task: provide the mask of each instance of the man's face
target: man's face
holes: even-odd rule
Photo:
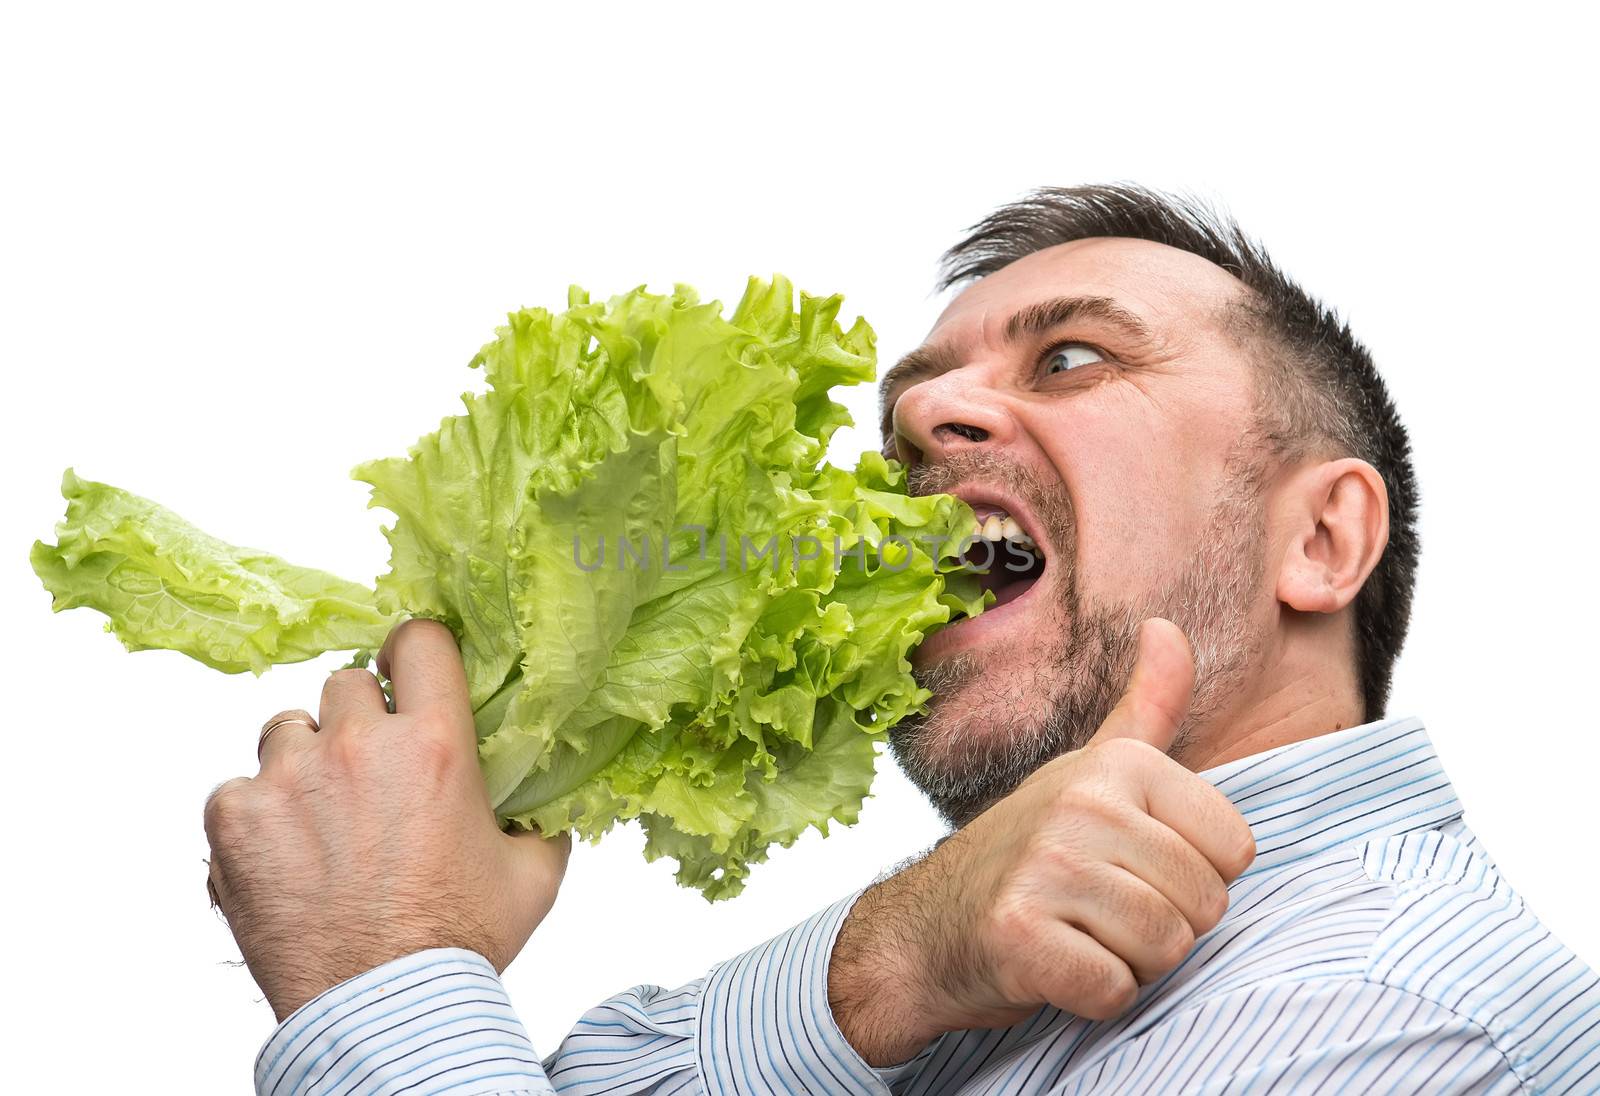
[[[885,377],[886,428],[917,492],[950,491],[973,505],[979,517],[1008,515],[1041,546],[1044,567],[1020,571],[1021,553],[1001,545],[988,579],[998,603],[982,615],[939,631],[916,652],[917,673],[935,697],[926,716],[895,728],[890,739],[900,764],[950,820],[961,825],[1048,759],[1084,744],[1112,708],[1130,673],[1137,623],[1149,615],[1167,616],[1185,629],[1197,654],[1195,720],[1203,719],[1237,688],[1272,600],[1264,578],[1259,443],[1249,440],[1254,388],[1251,364],[1224,317],[1245,289],[1222,269],[1184,251],[1141,241],[1105,238],[1055,246],[1014,262],[964,291],[941,315],[924,343]]]

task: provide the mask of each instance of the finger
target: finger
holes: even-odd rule
[[[438,622],[421,618],[404,621],[390,632],[377,658],[378,670],[391,681],[396,713],[419,714],[429,712],[455,717],[465,714],[469,728],[471,711],[461,653],[450,630]]]
[[[1135,801],[1149,816],[1172,830],[1208,860],[1224,881],[1232,883],[1254,860],[1255,844],[1250,827],[1234,804],[1212,784],[1164,755],[1145,750],[1149,764],[1125,766],[1142,801]]]
[[[564,873],[570,854],[572,845],[570,832],[564,831],[554,835],[548,835],[537,829],[515,829],[507,834],[517,848],[517,854],[533,866]]]
[[[570,856],[572,844],[570,834],[565,832],[550,837],[536,830],[517,830],[507,835],[518,885],[536,898],[547,893],[552,897],[563,879]]]
[[[1163,893],[1138,876],[1111,863],[1101,863],[1082,886],[1075,886],[1062,907],[1062,919],[1081,928],[1127,965],[1140,984],[1150,984],[1178,966],[1193,948],[1197,934],[1186,916]]]
[[[217,786],[206,799],[203,814],[204,828],[213,853],[217,852],[223,828],[238,814],[237,808],[244,797],[249,795],[253,781],[246,777],[235,777]]]
[[[1110,1019],[1126,1010],[1137,997],[1138,983],[1133,971],[1124,961],[1089,934],[1061,920],[1045,917],[1033,931],[1027,948],[1028,996],[1087,1019],[1098,1020]]]
[[[333,671],[324,682],[319,705],[319,723],[325,733],[337,734],[346,729],[373,726],[388,714],[386,699],[376,677],[367,669],[348,667]]]
[[[1148,985],[1174,970],[1194,948],[1195,935],[1186,918],[1157,890],[1115,865],[1104,864],[1100,867],[1111,883],[1075,894],[1069,922],[1087,933],[1128,967],[1139,985]]]
[[[262,737],[258,739],[258,759],[262,772],[270,766],[281,764],[284,758],[314,745],[314,723],[310,714],[302,709],[280,711],[262,725]]]
[[[507,853],[507,873],[519,914],[528,931],[533,931],[546,917],[555,903],[569,860],[572,842],[569,834],[564,832],[549,837],[535,829],[531,830],[515,830],[503,837]]]
[[[1106,907],[1113,912],[1096,925],[1095,938],[1128,966],[1143,987],[1175,971],[1195,947],[1195,928],[1164,895],[1135,875],[1111,868],[1107,863],[1107,869],[1119,871],[1121,884],[1114,892],[1118,900]]]
[[[1184,633],[1172,622],[1159,618],[1149,618],[1142,623],[1139,630],[1136,662],[1124,695],[1090,741],[1091,746],[1114,738],[1132,738],[1148,743],[1164,753],[1170,748],[1189,712],[1194,682],[1193,656]]]
[[[1177,626],[1159,617],[1143,621],[1139,634],[1139,653],[1126,693],[1089,744],[1100,745],[1119,739],[1132,739],[1154,747],[1159,753],[1144,751],[1149,763],[1125,766],[1136,778],[1143,790],[1145,811],[1186,840],[1212,864],[1224,881],[1230,882],[1245,870],[1254,857],[1254,839],[1241,814],[1216,787],[1165,756],[1189,711],[1194,683],[1194,661],[1186,638]]]
[[[1137,815],[1118,829],[1115,847],[1105,850],[1104,859],[1159,893],[1184,918],[1194,936],[1209,932],[1221,919],[1229,903],[1226,884],[1217,867],[1188,840],[1167,825],[1147,815]]]

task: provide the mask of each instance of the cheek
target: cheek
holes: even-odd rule
[[[1139,597],[1169,578],[1193,552],[1211,501],[1200,480],[1207,470],[1196,467],[1196,456],[1160,433],[1133,434],[1122,424],[1095,430],[1092,422],[1050,450],[1051,460],[1066,486],[1076,520],[1078,584],[1081,595],[1092,601],[1117,602]]]

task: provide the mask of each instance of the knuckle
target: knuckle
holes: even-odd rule
[[[1051,799],[1054,806],[1058,811],[1070,811],[1075,810],[1102,793],[1106,785],[1106,776],[1102,770],[1080,770],[1071,774],[1069,779],[1058,781],[1051,790]]]
[[[1135,756],[1145,744],[1141,740],[1125,737],[1115,737],[1106,740],[1098,744],[1097,748],[1107,756]]]
[[[1137,765],[1148,764],[1156,758],[1165,756],[1157,748],[1142,740],[1134,738],[1119,737],[1110,739],[1098,744],[1096,748],[1102,756],[1118,766]]]
[[[329,673],[323,684],[322,695],[325,701],[331,696],[337,696],[341,694],[352,694],[373,689],[377,684],[376,679],[370,671],[357,667],[342,667]]]
[[[1241,818],[1237,827],[1237,832],[1234,836],[1234,847],[1227,860],[1227,866],[1230,878],[1236,877],[1244,872],[1255,859],[1256,845],[1253,834],[1248,825]]]
[[[1168,971],[1177,967],[1187,958],[1194,946],[1196,939],[1193,929],[1184,918],[1175,915],[1169,918],[1164,933],[1165,939],[1155,958],[1162,972]]]
[[[1208,931],[1220,923],[1230,904],[1230,897],[1227,888],[1218,882],[1206,888],[1202,901],[1200,911],[1201,922],[1200,931]]]
[[[1094,976],[1087,980],[1081,1000],[1080,1011],[1087,1018],[1097,1020],[1107,1020],[1119,1015],[1131,1005],[1137,996],[1139,987],[1132,973],[1124,964],[1108,958],[1105,962],[1098,965],[1098,969]]]
[[[1020,894],[1004,896],[993,905],[988,918],[991,937],[997,949],[1003,952],[1009,952],[1027,947],[1036,934],[1037,917],[1031,900]]]
[[[1107,782],[1096,789],[1084,802],[1084,809],[1096,823],[1121,827],[1127,826],[1136,816],[1142,817],[1145,813],[1133,804],[1121,785]]]
[[[1082,856],[1068,833],[1068,840],[1047,840],[1039,842],[1030,856],[1030,864],[1048,876],[1051,884],[1058,885],[1081,880],[1085,867]]]
[[[1070,847],[1088,843],[1091,847],[1096,844],[1095,836],[1109,830],[1122,833],[1130,829],[1131,815],[1138,813],[1137,808],[1127,800],[1119,787],[1110,783],[1095,782],[1072,789],[1060,797],[1055,806],[1053,831]]]
[[[416,727],[408,736],[411,760],[422,774],[431,778],[453,775],[460,765],[460,752],[441,729],[428,722]]]
[[[1204,788],[1205,798],[1197,804],[1217,855],[1216,868],[1230,882],[1250,866],[1256,856],[1256,845],[1252,830],[1238,809],[1207,783]]]
[[[1163,898],[1125,877],[1113,877],[1106,886],[1110,906],[1117,911],[1121,919],[1139,940],[1164,948],[1171,934],[1170,922],[1173,912]]]
[[[336,771],[345,774],[365,767],[372,751],[370,740],[375,736],[347,730],[345,732],[330,738],[324,750],[329,766]]]
[[[220,835],[225,835],[247,820],[250,810],[248,799],[251,783],[248,778],[237,777],[218,786],[208,797],[204,806],[203,818],[206,831],[214,843]]]
[[[268,773],[263,774],[263,781],[292,797],[300,797],[312,791],[317,785],[317,765],[305,752],[297,752],[293,755],[285,757]]]

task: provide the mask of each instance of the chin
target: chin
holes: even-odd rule
[[[1035,657],[1018,658],[1016,652],[965,653],[916,672],[917,681],[934,694],[918,723],[929,733],[930,745],[947,741],[973,743],[991,740],[1009,741],[1050,720],[1054,705],[1050,702],[1059,684],[1051,680],[1049,660]]]
[[[925,714],[903,721],[889,732],[891,749],[904,772],[952,824],[960,826],[995,800],[1011,792],[1036,769],[1061,754],[1083,747],[1115,704],[1131,668],[1136,632],[1116,613],[1068,613],[1060,597],[1040,583],[1023,596],[934,634],[916,660],[916,679],[933,694]]]
[[[917,673],[918,680],[935,694],[925,713],[903,721],[889,732],[891,750],[902,769],[952,825],[960,825],[997,798],[1009,793],[1033,770],[1072,745],[1070,733],[1059,718],[1059,682],[1052,688],[1049,658],[1000,658],[1001,652],[966,652],[953,656]]]

